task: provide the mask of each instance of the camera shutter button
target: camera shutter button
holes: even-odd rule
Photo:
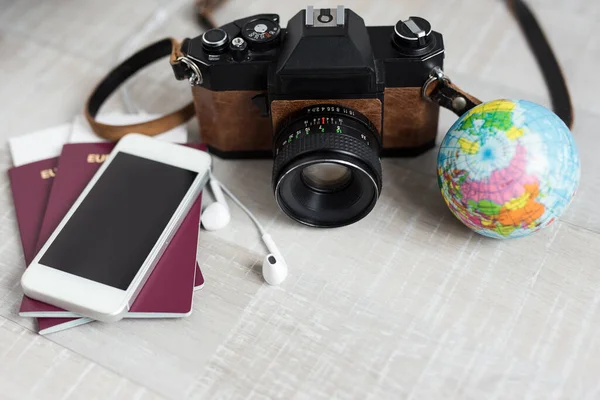
[[[423,18],[414,16],[404,21],[400,21],[395,25],[394,32],[394,39],[399,45],[412,48],[420,48],[425,47],[430,43],[431,25],[428,21]]]
[[[207,31],[202,35],[202,42],[203,46],[207,51],[212,52],[217,52],[223,49],[228,43],[229,39],[227,33],[222,29],[218,28],[214,28]]]

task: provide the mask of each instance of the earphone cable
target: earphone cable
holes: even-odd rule
[[[268,234],[262,225],[248,208],[242,204],[240,200],[219,180],[218,183],[225,194],[233,201],[238,205],[238,207],[244,211],[257,227],[259,231],[261,236]]]

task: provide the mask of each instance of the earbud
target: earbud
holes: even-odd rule
[[[279,285],[286,279],[288,272],[288,268],[284,258],[283,257],[269,234],[263,234],[262,239],[270,253],[265,258],[263,262],[262,269],[263,277],[268,284],[273,285]]]
[[[211,231],[224,228],[229,222],[231,218],[228,206],[225,200],[224,192],[245,212],[254,223],[261,234],[262,239],[269,252],[263,261],[262,270],[263,277],[266,282],[271,285],[279,285],[285,280],[288,274],[288,266],[273,240],[249,209],[244,206],[241,201],[215,178],[211,175],[209,183],[216,201],[208,206],[203,212],[201,219],[204,229]]]
[[[219,181],[211,175],[209,184],[216,201],[206,207],[201,216],[201,221],[204,228],[209,231],[219,230],[224,228],[229,224],[231,217],[224,195],[221,189],[221,185]]]

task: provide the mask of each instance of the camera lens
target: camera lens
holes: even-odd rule
[[[315,105],[303,109],[289,118],[275,136],[274,147],[273,186],[277,202],[282,210],[293,219],[308,225],[320,227],[335,227],[347,225],[360,220],[370,212],[374,206],[381,190],[380,137],[372,123],[365,116],[354,110],[339,105]]]
[[[334,192],[343,188],[350,182],[352,175],[350,169],[343,165],[330,162],[324,162],[322,163],[318,163],[305,167],[302,171],[302,178],[305,184],[316,191],[329,192]]]

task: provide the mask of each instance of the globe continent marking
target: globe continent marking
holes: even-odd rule
[[[567,126],[551,111],[537,104],[527,101],[497,100],[479,105],[465,114],[452,126],[442,142],[438,156],[438,183],[445,201],[454,215],[467,226],[482,235],[498,238],[513,238],[528,235],[549,225],[566,210],[576,191],[580,177],[580,165],[579,156],[572,136]]]

